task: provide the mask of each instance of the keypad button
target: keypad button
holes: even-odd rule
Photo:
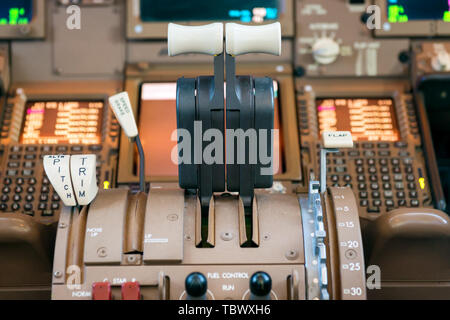
[[[345,175],[344,177],[344,181],[347,182],[351,182],[352,178],[350,175]]]
[[[416,187],[415,183],[411,182],[409,183],[408,184],[408,189],[411,190],[415,190],[416,188]]]
[[[406,206],[406,200],[402,199],[401,199],[399,200],[398,201],[398,206],[401,207]]]
[[[401,199],[405,198],[405,192],[401,191],[400,191],[396,193],[397,197]]]
[[[371,175],[370,177],[370,181],[373,182],[377,182],[378,181],[378,177],[375,175]]]
[[[373,159],[368,159],[367,162],[369,166],[374,166],[375,164],[375,160]]]
[[[35,178],[30,178],[28,181],[29,184],[31,185],[35,185],[37,181],[36,180]]]
[[[364,200],[366,199],[360,201],[360,206],[364,207],[368,206],[368,200]]]
[[[37,151],[37,147],[33,146],[27,146],[26,148],[26,152],[35,152]]]
[[[33,205],[29,203],[26,203],[24,206],[25,211],[32,211],[33,209]]]
[[[399,182],[395,183],[395,188],[398,190],[403,190],[404,188],[404,186],[403,182]]]
[[[390,183],[384,183],[383,185],[383,189],[386,190],[391,190],[392,187]]]
[[[7,211],[8,207],[7,204],[3,203],[1,203],[0,206],[0,210],[3,211]]]
[[[387,166],[388,164],[388,163],[387,159],[380,159],[379,162],[380,165],[383,166]]]
[[[360,198],[364,199],[368,198],[368,193],[365,191],[361,191],[363,192],[359,192],[359,196]]]
[[[406,180],[410,182],[414,181],[415,179],[414,175],[410,174],[409,173],[406,177]]]
[[[24,168],[29,168],[27,169],[32,168],[36,165],[35,164],[34,162],[26,161],[28,162],[24,162],[24,165],[23,163]]]
[[[18,168],[20,167],[20,163],[18,162],[8,162],[8,168]]]
[[[363,143],[362,146],[364,149],[370,149],[374,148],[374,144],[372,143]]]
[[[67,152],[68,148],[65,146],[57,146],[56,149],[57,152]]]
[[[46,210],[47,208],[47,204],[45,203],[39,203],[38,209],[41,210]]]
[[[418,195],[417,191],[410,191],[409,193],[409,197],[412,198],[417,198],[418,196]]]
[[[393,207],[394,205],[394,201],[389,199],[385,201],[385,205],[388,207]]]
[[[49,216],[53,216],[53,211],[51,210],[45,210],[42,212],[42,216],[49,217]]]
[[[366,190],[367,189],[367,185],[365,183],[362,183],[358,184],[358,189],[361,190]]]
[[[331,181],[334,182],[338,182],[339,181],[339,177],[336,175],[332,175],[331,177]]]
[[[358,182],[365,182],[365,180],[366,180],[364,175],[358,175],[357,178]]]
[[[54,201],[60,201],[60,199],[59,195],[55,193],[54,195],[53,193],[52,200],[52,201],[56,202]]]
[[[362,167],[357,167],[356,170],[357,173],[360,174],[364,173],[364,168]]]
[[[362,159],[355,159],[355,165],[360,166],[362,166],[364,162],[363,161]]]
[[[419,205],[419,201],[416,199],[414,199],[410,201],[410,205],[413,207],[418,207]]]
[[[26,154],[24,157],[25,160],[35,160],[36,158],[36,154]]]
[[[41,193],[48,193],[49,191],[49,187],[47,186],[42,186],[41,191]]]
[[[368,213],[380,213],[380,208],[378,207],[368,207],[367,210]]]
[[[24,169],[23,171],[22,169],[22,174],[25,176],[32,176],[34,174],[34,170],[28,169]]]
[[[374,205],[372,206],[377,206],[377,207],[381,206],[381,200],[373,200],[372,204]]]
[[[41,194],[40,197],[40,201],[44,202],[48,200],[48,195],[46,194]]]
[[[15,194],[13,197],[13,201],[17,202],[21,201],[21,196],[19,194]]]
[[[7,194],[11,192],[11,189],[9,187],[5,187],[2,189],[2,193]]]
[[[389,171],[388,167],[382,167],[381,169],[380,167],[380,172],[384,174],[388,174],[389,172]]]
[[[394,145],[396,148],[406,148],[408,145],[408,143],[400,141],[397,142],[395,142]]]
[[[391,158],[391,163],[392,165],[397,166],[400,164],[400,160],[397,158],[393,158],[392,160]]]
[[[27,188],[27,193],[34,193],[35,192],[35,188],[32,186],[31,186]]]
[[[380,149],[384,149],[389,148],[389,144],[387,143],[378,143],[377,147]]]
[[[16,186],[15,190],[16,191],[14,192],[19,194],[23,192],[23,188],[20,186]]]
[[[384,157],[389,157],[391,155],[390,151],[386,150],[382,150],[384,151],[379,151],[378,154],[379,156]]]
[[[44,185],[48,185],[50,183],[47,177],[44,177],[42,181],[43,186]]]
[[[10,185],[12,182],[11,178],[8,178],[8,177],[4,179],[3,182],[5,185]]]
[[[58,210],[59,208],[59,203],[52,203],[51,208],[53,210]]]
[[[391,190],[388,190],[384,191],[384,197],[387,198],[392,198],[393,196],[393,192]]]
[[[24,179],[22,178],[17,178],[16,180],[16,184],[21,185],[25,184],[24,183]]]
[[[338,173],[342,173],[347,172],[347,168],[345,167],[338,166],[335,168],[335,172]]]
[[[402,174],[394,174],[394,180],[397,181],[402,181],[403,179],[403,178]]]
[[[375,156],[375,152],[373,151],[364,151],[363,153],[364,157],[373,157]]]
[[[393,167],[392,172],[393,170],[393,173],[397,174],[401,173],[401,171],[400,167],[396,166],[397,167]]]
[[[383,182],[387,182],[390,181],[390,176],[388,175],[382,175],[381,179],[382,179]]]
[[[377,169],[374,167],[370,167],[368,171],[369,171],[369,173],[373,174],[377,173]]]
[[[372,198],[377,199],[381,198],[380,197],[380,192],[378,191],[374,191],[371,193],[372,197]]]
[[[370,187],[371,187],[372,190],[378,190],[379,188],[379,187],[378,183],[371,183]]]
[[[20,204],[16,203],[13,203],[11,207],[12,210],[15,211],[19,210],[20,208]]]
[[[32,195],[26,195],[25,199],[27,202],[31,202],[34,201],[34,196]]]
[[[0,201],[3,202],[8,202],[9,200],[9,196],[5,194],[4,194],[0,196]]]

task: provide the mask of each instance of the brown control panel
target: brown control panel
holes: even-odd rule
[[[27,86],[13,90],[7,101],[2,116],[2,125],[1,142],[3,149],[0,178],[0,211],[15,214],[23,214],[33,217],[36,221],[46,224],[50,224],[58,221],[62,204],[57,194],[47,178],[42,165],[43,156],[53,154],[83,154],[88,153],[97,155],[97,180],[101,188],[110,188],[115,186],[119,133],[119,126],[116,120],[105,101],[106,95],[92,94],[75,94],[72,89],[65,92],[51,93],[40,95],[34,94],[34,89],[30,88],[31,95],[27,95]],[[108,92],[107,86],[100,90]]]
[[[321,145],[319,141],[323,131],[331,131],[342,130],[351,132],[355,141],[353,149],[330,154],[327,159],[327,179],[330,186],[346,186],[352,188],[357,198],[361,216],[374,219],[383,213],[397,208],[412,207],[432,207],[433,203],[423,152],[414,104],[410,95],[402,93],[401,84],[394,84],[375,95],[373,88],[378,85],[374,81],[342,84],[352,86],[352,90],[341,91],[341,86],[331,87],[331,83],[316,83],[312,80],[298,83],[298,116],[303,168],[307,174],[313,173],[318,176],[320,164],[319,153]]]
[[[94,299],[99,296],[119,300],[124,299],[124,289],[139,293],[134,299],[161,299],[184,300],[193,294],[184,282],[193,273],[200,273],[207,283],[206,300],[219,299],[249,300],[254,293],[250,284],[252,276],[264,273],[271,282],[271,289],[266,294],[273,300],[287,300],[307,299],[307,295],[318,282],[316,278],[306,278],[306,274],[318,272],[324,291],[333,282],[333,286],[343,286],[345,293],[348,285],[356,286],[343,277],[343,284],[335,285],[331,270],[346,268],[344,257],[336,258],[333,253],[328,260],[326,251],[320,258],[323,264],[305,263],[305,259],[313,259],[313,253],[304,243],[304,238],[311,238],[310,234],[304,234],[303,227],[310,222],[303,220],[300,208],[307,211],[308,194],[300,195],[301,202],[295,195],[257,193],[255,203],[253,241],[258,245],[252,248],[243,246],[241,240],[246,232],[245,219],[240,219],[240,198],[227,193],[215,196],[210,240],[214,245],[209,248],[198,248],[196,242],[202,221],[198,219],[198,198],[178,189],[160,189],[156,185],[148,195],[142,194],[133,195],[126,189],[102,190],[89,208],[79,213],[75,209],[63,208],[58,226],[53,273],[52,299]],[[351,192],[347,187],[331,192],[335,207],[326,209],[334,212],[320,212],[321,217],[332,215],[340,223],[340,208],[352,208],[352,213],[346,216],[348,222],[355,226],[352,233],[333,226],[336,222],[330,219],[321,233],[317,233],[316,237],[337,248],[334,238],[337,234],[339,240],[357,241],[358,256],[350,258],[361,264],[359,271],[360,280],[364,278],[364,268],[361,237],[355,201]],[[364,291],[353,298],[365,298],[364,288],[359,286]],[[332,293],[324,299],[337,299],[336,294]],[[345,194],[338,201],[337,194]],[[318,298],[310,295],[308,299]],[[327,233],[330,228],[335,231]]]

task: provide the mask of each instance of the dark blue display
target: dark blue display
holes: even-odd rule
[[[159,22],[182,21],[206,21],[210,20],[215,21],[238,20],[242,22],[261,22],[267,20],[277,20],[279,13],[279,0],[187,0],[176,0],[172,1],[158,0],[141,0],[141,20],[145,22]]]
[[[33,15],[33,0],[0,0],[0,25],[8,25],[29,24],[32,19]]]

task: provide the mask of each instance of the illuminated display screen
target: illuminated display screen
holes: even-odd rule
[[[27,102],[23,130],[21,138],[21,143],[26,144],[101,144],[101,135],[104,103],[97,101],[35,101],[37,102]]]
[[[0,25],[8,25],[29,24],[32,19],[33,13],[33,0],[0,0]]]
[[[317,99],[318,119],[320,134],[325,131],[351,131],[354,141],[398,141],[400,138],[394,107],[394,103],[392,99],[377,99],[343,98],[335,99],[332,98],[328,99]]]
[[[413,20],[442,20],[450,23],[450,0],[433,0],[429,1],[421,0],[387,0],[387,7],[388,21],[392,23],[398,23],[407,22]]]
[[[191,21],[226,20],[239,20],[242,22],[261,22],[267,20],[277,20],[279,13],[278,0],[217,0],[213,1],[209,0],[176,0],[168,2],[164,0],[141,0],[141,20],[145,22]]]
[[[139,121],[139,128],[140,136],[146,157],[146,176],[178,176],[178,165],[172,162],[171,155],[172,150],[176,147],[177,142],[171,140],[172,133],[177,129],[176,112],[176,83],[146,83],[141,86],[141,99]],[[274,125],[275,129],[280,129],[280,115],[278,96],[278,83],[274,81],[275,97],[275,110]],[[279,140],[274,142],[274,157],[278,157],[280,166],[277,173],[281,173],[283,164],[280,150],[282,150],[282,135],[280,130]],[[135,159],[137,163],[138,158],[136,153]]]

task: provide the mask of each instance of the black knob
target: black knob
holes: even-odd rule
[[[269,295],[272,289],[272,281],[270,275],[265,272],[259,271],[252,275],[250,279],[250,292],[254,295],[259,297],[263,297]]]
[[[371,16],[372,15],[366,12],[365,12],[361,15],[360,19],[363,24],[367,24],[368,21]]]
[[[410,55],[408,51],[401,51],[398,56],[399,61],[403,64],[405,64],[409,62],[410,60]]]
[[[205,276],[201,273],[196,272],[189,274],[186,278],[185,283],[185,287],[186,293],[190,296],[195,298],[199,298],[205,295],[207,291],[207,280]]]

